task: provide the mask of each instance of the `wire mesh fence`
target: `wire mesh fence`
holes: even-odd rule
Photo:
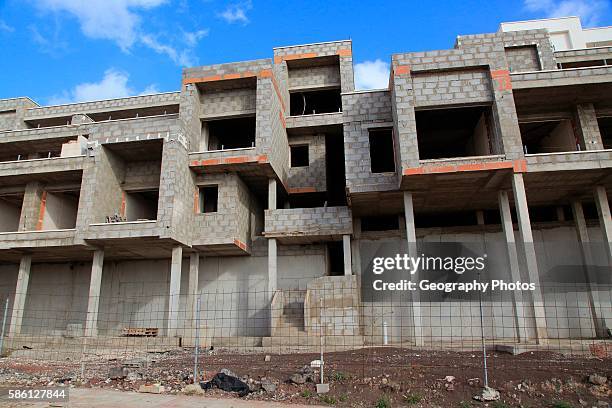
[[[97,301],[92,303],[86,280],[76,275],[69,284],[34,274],[25,293],[12,293],[0,299],[2,322],[0,379],[8,383],[29,384],[65,383],[135,390],[164,386],[165,392],[180,392],[193,383],[210,383],[222,371],[242,380],[249,388],[248,398],[273,399],[373,406],[386,398],[396,405],[420,403],[424,406],[454,406],[471,400],[486,384],[501,391],[501,399],[510,406],[547,406],[560,399],[575,404],[609,402],[610,396],[607,379],[612,375],[610,327],[612,289],[609,266],[583,262],[545,267],[540,263],[540,278],[532,290],[482,290],[482,285],[506,277],[506,285],[513,284],[509,262],[489,260],[489,267],[480,272],[455,273],[432,270],[409,275],[389,267],[383,274],[372,273],[378,259],[400,251],[379,245],[372,256],[363,253],[361,275],[280,278],[277,291],[266,290],[268,283],[263,274],[246,275],[231,279],[203,274],[192,292],[184,278],[180,295],[170,296],[170,278],[152,273],[148,279],[123,277],[104,280]],[[328,401],[315,396],[319,384],[329,385]],[[490,257],[497,250],[491,246],[486,251]],[[91,304],[98,305],[96,313],[91,313]],[[412,281],[419,290],[408,290]]]

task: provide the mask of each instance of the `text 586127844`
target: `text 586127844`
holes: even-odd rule
[[[69,397],[69,389],[61,387],[37,388],[20,388],[2,387],[0,390],[0,401],[46,401],[68,401]]]

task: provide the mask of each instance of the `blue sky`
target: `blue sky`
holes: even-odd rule
[[[546,0],[488,1],[476,0],[452,1],[356,2],[342,0],[318,2],[275,1],[167,0],[0,0],[0,98],[28,96],[41,104],[50,104],[179,90],[181,67],[273,57],[271,47],[352,38],[357,85],[361,88],[379,87],[386,79],[391,53],[451,48],[457,35],[496,31],[500,22],[566,15],[579,15],[586,26],[612,26],[612,8],[609,0]]]

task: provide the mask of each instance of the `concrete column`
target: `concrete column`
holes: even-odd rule
[[[272,299],[277,288],[277,240],[274,238],[270,238],[268,241],[268,296]]]
[[[31,255],[23,255],[20,261],[16,288],[9,330],[9,336],[16,336],[20,334],[26,299],[29,281],[31,266]]]
[[[277,185],[276,179],[272,178],[269,179],[268,188],[268,209],[277,209]]]
[[[586,150],[599,150],[603,149],[603,144],[598,124],[594,106],[591,102],[584,104],[580,104],[576,105],[576,109],[574,114],[576,126],[577,137],[582,148]]]
[[[605,186],[596,186],[594,189],[595,200],[599,217],[600,226],[602,233],[605,249],[608,255],[608,260],[611,265],[612,263],[612,222],[610,209]]]
[[[512,182],[515,205],[518,219],[519,232],[521,236],[526,263],[526,266],[529,282],[535,283],[536,288],[532,293],[533,306],[535,319],[536,339],[540,345],[547,342],[547,327],[543,300],[534,243],[533,238],[524,183],[523,176],[520,172],[512,174]]]
[[[415,224],[412,192],[404,192],[403,195],[406,228],[407,246],[407,254],[412,257],[418,256],[417,251],[417,246]],[[411,291],[411,306],[413,322],[414,341],[416,346],[424,346],[424,341],[422,327],[422,317],[420,299],[420,293],[417,291]],[[411,276],[411,280],[417,279],[419,274],[417,273]]]
[[[195,252],[190,254],[189,267],[188,287],[187,294],[187,320],[186,329],[190,329],[190,333],[185,335],[184,344],[194,345],[195,337],[195,330],[197,326],[197,300],[199,296],[199,292],[198,288],[199,282],[199,269],[200,257],[199,253]]]
[[[271,300],[274,296],[274,294],[277,289],[277,240],[274,238],[268,238],[268,295]],[[277,183],[275,178],[270,178],[268,185],[268,209],[277,209]]]
[[[101,285],[104,257],[104,250],[96,250],[93,256],[90,280],[87,314],[86,316],[85,329],[84,335],[87,337],[93,337],[97,336],[97,325],[99,308]]]
[[[485,225],[484,212],[483,210],[477,210],[476,213],[477,224],[480,225]]]
[[[344,269],[344,276],[348,276],[352,275],[352,270],[351,247],[351,235],[343,235],[343,247]]]
[[[182,247],[176,245],[172,250],[170,277],[169,298],[167,329],[167,336],[172,337],[177,335],[180,299],[180,289],[182,260]]]
[[[579,242],[581,243],[582,254],[587,278],[587,283],[589,287],[589,304],[594,325],[595,330],[597,337],[607,337],[605,325],[601,311],[601,306],[598,289],[595,284],[597,281],[597,273],[593,266],[595,265],[585,218],[582,205],[580,201],[576,200],[572,202],[572,210]]]
[[[352,245],[351,253],[353,273],[355,275],[361,275],[361,264],[360,247],[359,243],[361,235],[361,224],[360,219],[354,220],[353,221],[353,238],[351,241],[351,247]]]
[[[501,216],[502,226],[506,242],[510,272],[512,282],[521,281],[519,262],[510,207],[508,195],[507,191],[500,191],[498,196],[499,206]],[[519,342],[525,342],[527,339],[527,327],[526,325],[523,296],[521,291],[513,291],[513,295],[515,319],[516,334]]]
[[[556,209],[557,220],[560,222],[564,222],[565,221],[565,217],[564,208],[561,206],[557,206]]]

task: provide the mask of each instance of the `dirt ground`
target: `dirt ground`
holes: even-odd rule
[[[325,356],[325,379],[330,385],[330,392],[324,396],[317,395],[314,382],[298,385],[288,381],[292,374],[319,357],[317,353],[271,355],[268,362],[264,354],[231,354],[218,351],[202,354],[200,361],[201,376],[206,380],[225,367],[255,385],[264,377],[276,385],[275,391],[267,392],[262,390],[250,393],[242,399],[277,401],[304,404],[330,405],[341,407],[470,407],[487,406],[496,408],[511,407],[608,407],[612,399],[612,359],[563,355],[551,352],[530,352],[515,356],[492,352],[488,353],[489,385],[500,392],[501,400],[487,405],[472,398],[481,391],[483,384],[482,355],[474,352],[439,351],[419,351],[396,348],[367,348],[358,350],[330,353]],[[193,350],[184,349],[120,360],[108,359],[89,360],[82,368],[80,362],[44,362],[15,357],[0,359],[0,383],[25,386],[54,385],[130,390],[137,390],[141,384],[161,383],[166,389],[165,393],[176,394],[193,381]],[[110,367],[127,366],[128,377],[121,379],[110,379]],[[206,391],[205,396],[220,397],[232,395],[217,389]],[[598,385],[588,379],[595,373],[606,382]]]

